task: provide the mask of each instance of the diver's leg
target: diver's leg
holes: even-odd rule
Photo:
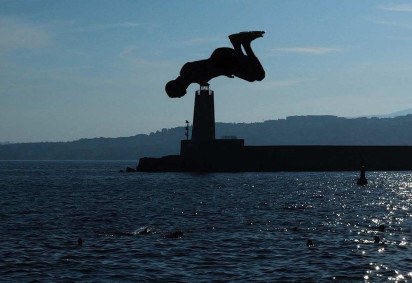
[[[247,55],[243,57],[243,65],[240,69],[239,67],[239,77],[244,79],[248,81],[259,81],[263,80],[265,76],[265,72],[264,69],[259,60],[251,49],[250,42],[248,43],[244,43],[242,44],[245,51]]]
[[[256,58],[256,61],[254,62],[249,61],[245,63],[244,67],[242,68],[238,68],[238,69],[234,71],[234,76],[235,76],[241,79],[251,82],[258,81],[262,81],[265,77],[265,72],[262,66],[258,60]]]
[[[242,54],[243,56],[243,52],[241,46],[241,42],[240,38],[241,39],[238,35],[239,34],[231,34],[233,35],[229,35],[229,39],[231,42],[233,46],[235,51]]]
[[[264,31],[248,31],[246,32],[242,32],[230,35],[229,34],[229,38],[234,48],[237,52],[241,52],[243,54],[241,47],[241,45],[245,46],[245,44],[249,44],[250,46],[250,42],[260,37],[263,37]]]
[[[263,37],[264,32],[262,31],[254,31],[250,32],[244,32],[242,35],[242,39],[241,43],[245,51],[247,56],[251,56],[256,57],[251,47],[251,42],[256,39],[260,37]]]
[[[236,70],[235,76],[251,82],[254,81],[261,81],[265,76],[265,72],[259,60],[254,53],[251,47],[251,42],[255,39],[263,36],[264,32],[255,31],[257,32],[245,32],[237,34],[237,37],[242,40],[239,40],[245,51],[246,55],[242,57],[241,62],[241,66]]]

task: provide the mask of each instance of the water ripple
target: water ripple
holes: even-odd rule
[[[407,282],[412,281],[412,177],[408,172],[368,172],[369,186],[356,187],[357,172],[301,173],[184,174],[121,174],[117,172],[131,162],[0,162],[0,233],[1,247],[0,276],[3,281],[80,281],[84,282],[111,281],[151,282],[156,281],[183,282],[238,281],[265,282],[360,282]],[[184,236],[175,238],[166,236],[180,230]],[[84,241],[78,245],[78,237]]]

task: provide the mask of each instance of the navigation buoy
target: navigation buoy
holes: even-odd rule
[[[368,182],[366,178],[365,171],[365,165],[362,163],[361,167],[360,176],[357,180],[357,185],[362,186],[367,185]]]

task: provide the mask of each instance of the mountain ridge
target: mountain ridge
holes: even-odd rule
[[[412,115],[408,115],[391,118],[363,117],[359,118],[347,118],[330,115],[319,115],[291,116],[284,119],[268,120],[263,122],[245,123],[216,123],[216,137],[229,136],[236,136],[245,140],[245,145],[379,145],[412,145]],[[184,127],[169,128],[147,134],[139,134],[131,137],[81,139],[76,141],[64,142],[18,143],[0,145],[0,160],[136,160],[145,156],[158,157],[173,154],[180,154],[180,140],[184,139]]]

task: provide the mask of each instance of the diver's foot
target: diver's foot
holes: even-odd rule
[[[229,35],[229,38],[232,43],[233,44],[237,42],[238,43],[246,42],[250,42],[256,39],[256,38],[263,37],[264,31],[247,31],[245,32],[240,32],[235,34]]]

